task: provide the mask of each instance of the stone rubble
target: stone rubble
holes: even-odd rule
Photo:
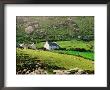
[[[46,69],[48,68],[40,63],[35,64],[35,67],[33,68],[29,68],[25,67],[25,68],[21,70],[17,70],[16,74],[18,75],[20,74],[24,74],[28,75],[26,74],[33,75],[37,74],[35,75],[40,74],[50,74],[63,75],[64,74],[69,75],[73,74],[71,75],[76,75],[89,74],[94,74],[94,71],[87,70],[83,70],[76,67],[76,68],[68,70],[56,69],[58,70],[51,69],[51,73],[47,72],[50,70],[48,69]],[[30,65],[30,67],[31,67],[31,66]]]

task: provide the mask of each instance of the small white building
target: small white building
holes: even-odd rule
[[[50,50],[59,49],[59,44],[58,46],[56,42],[50,42],[46,41],[45,45],[44,43],[44,47],[46,50]]]
[[[20,43],[18,47],[23,49],[27,49],[28,47],[26,44],[22,43],[21,45]]]
[[[34,43],[30,44],[25,44],[23,43],[16,46],[23,49],[31,49],[36,50],[36,45]]]
[[[32,49],[36,50],[36,45],[33,43],[29,45],[30,49]]]

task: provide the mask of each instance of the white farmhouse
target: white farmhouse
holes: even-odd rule
[[[46,50],[50,50],[59,49],[59,44],[58,46],[56,42],[50,42],[46,41],[45,45],[44,43],[44,47]]]

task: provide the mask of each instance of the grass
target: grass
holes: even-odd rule
[[[40,42],[36,44],[36,46],[38,49],[43,48],[43,47],[45,43],[46,42]]]
[[[77,67],[81,69],[88,70],[94,70],[94,66],[93,61],[91,61],[87,59],[80,57],[71,55],[63,54],[56,53],[47,51],[39,50],[24,49],[17,49],[16,54],[17,54],[17,58],[16,58],[19,63],[19,60],[25,60],[23,61],[28,60],[39,60],[44,63],[47,64],[52,67],[54,66],[61,67],[67,69],[72,69]]]
[[[70,40],[72,41],[60,41],[56,42],[60,45],[61,48],[66,48],[67,50],[72,49],[79,48],[83,49],[82,48],[86,50],[91,50],[89,51],[93,50],[92,45],[93,47],[93,41],[88,42],[75,40]]]
[[[55,52],[63,54],[74,55],[79,56],[84,58],[89,59],[94,61],[94,53],[92,52],[82,52],[76,51],[64,50],[55,50],[52,52]]]

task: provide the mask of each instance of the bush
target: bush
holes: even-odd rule
[[[59,50],[66,50],[66,48],[59,48]]]

